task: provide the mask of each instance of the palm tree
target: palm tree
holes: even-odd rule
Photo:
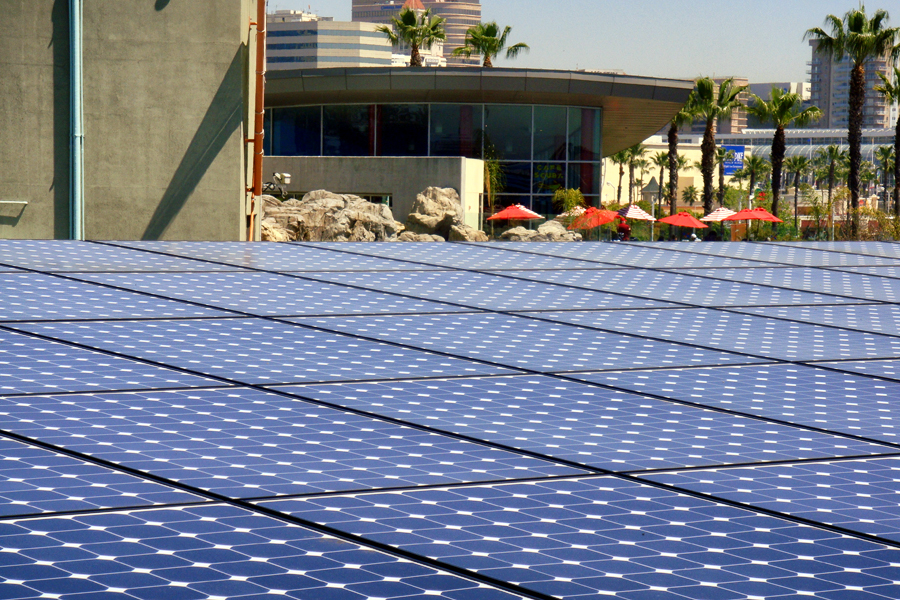
[[[723,147],[719,147],[716,152],[716,163],[718,166],[718,180],[719,184],[717,190],[717,202],[721,207],[724,203],[725,187],[725,163],[734,158],[734,152],[730,150],[727,150]]]
[[[627,149],[628,156],[629,178],[629,192],[628,196],[629,200],[629,204],[634,204],[633,195],[635,183],[635,170],[639,163],[647,153],[646,147],[643,144],[639,143]]]
[[[894,79],[895,83],[891,84],[890,79],[882,73],[877,73],[884,83],[875,87],[875,89],[884,99],[889,104],[900,104],[900,68],[894,67]],[[896,217],[900,218],[900,160],[895,159],[900,156],[900,114],[898,114],[898,119],[895,126],[894,154],[895,158],[894,165],[894,213]]]
[[[819,150],[816,154],[817,160],[827,169],[828,193],[828,203],[831,205],[837,169],[847,156],[847,151],[842,150],[837,146],[833,144]]]
[[[786,148],[785,129],[793,124],[799,127],[806,127],[810,122],[820,119],[823,111],[816,107],[802,108],[803,101],[799,94],[793,93],[786,93],[781,89],[772,87],[769,101],[765,101],[756,95],[752,95],[752,102],[747,108],[748,113],[758,118],[761,123],[773,123],[775,130],[772,145],[771,155],[772,173],[772,213],[777,216],[778,212],[782,177],[782,169]]]
[[[521,52],[531,50],[527,44],[520,43],[507,47],[507,40],[512,28],[506,25],[501,35],[499,25],[495,22],[481,23],[469,29],[466,34],[464,46],[453,50],[453,55],[469,57],[473,54],[484,56],[483,68],[493,68],[492,59],[496,57],[502,50],[506,49],[506,59],[515,59]]]
[[[798,209],[799,185],[800,177],[804,175],[810,171],[812,164],[810,160],[803,156],[793,156],[786,159],[784,165],[786,172],[794,174],[794,227],[799,232],[798,217]]]
[[[660,169],[658,201],[659,208],[661,211],[664,186],[664,179],[665,171],[668,166],[670,161],[668,152],[658,152],[651,157],[651,163]]]
[[[771,171],[771,165],[768,160],[760,156],[751,155],[745,158],[745,165],[744,169],[749,177],[749,183],[750,203],[747,208],[752,207],[752,201],[757,181]]]
[[[713,191],[713,178],[715,167],[716,146],[715,141],[715,126],[719,119],[728,119],[734,110],[744,105],[738,97],[748,86],[735,86],[732,77],[724,81],[717,87],[714,81],[707,76],[696,80],[695,99],[696,119],[705,120],[705,130],[701,147],[702,154],[701,169],[703,180],[703,200],[704,210],[707,214],[712,211]]]
[[[610,159],[613,163],[619,166],[619,176],[617,194],[617,204],[621,204],[622,190],[622,183],[625,171],[625,166],[629,161],[628,149],[616,153],[611,156]]]
[[[390,18],[393,28],[385,25],[380,26],[375,30],[382,33],[396,46],[402,43],[407,45],[411,48],[410,67],[422,67],[423,63],[420,53],[420,49],[430,50],[433,44],[437,41],[446,39],[444,28],[445,19],[441,17],[432,17],[430,9],[421,12],[418,16],[416,11],[406,7],[397,17]]]
[[[699,192],[695,186],[691,185],[684,189],[682,193],[682,201],[692,206],[696,203],[699,197]]]
[[[885,209],[889,209],[888,190],[889,174],[894,171],[896,166],[895,162],[895,148],[890,146],[881,146],[876,149],[875,157],[878,162],[882,180],[882,201]]]
[[[670,214],[674,215],[677,211],[677,196],[679,173],[679,161],[680,157],[678,153],[678,133],[679,129],[693,122],[696,115],[695,94],[693,90],[687,102],[679,111],[670,123],[668,135],[669,179],[669,192]],[[673,240],[676,235],[673,228]]]
[[[870,19],[866,13],[864,5],[860,4],[859,8],[848,11],[842,19],[834,15],[827,15],[825,23],[832,29],[830,34],[821,28],[812,28],[806,32],[804,39],[810,38],[818,42],[816,52],[836,61],[849,57],[852,68],[849,95],[849,117],[848,138],[850,160],[848,182],[850,190],[853,215],[851,226],[851,237],[858,238],[858,219],[859,195],[863,109],[866,93],[865,66],[870,59],[890,55],[894,59],[900,56],[900,46],[895,46],[900,35],[900,28],[890,28],[886,27],[889,16],[885,10],[878,9]]]

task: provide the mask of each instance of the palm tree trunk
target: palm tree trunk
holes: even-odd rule
[[[725,177],[724,173],[725,167],[725,161],[723,157],[723,161],[718,165],[718,181],[717,202],[720,206],[724,206],[725,182]]]
[[[782,178],[782,170],[786,148],[785,131],[783,127],[777,127],[773,140],[771,160],[772,168],[772,191],[773,195],[772,204],[772,214],[776,216],[778,215]],[[772,227],[777,229],[777,224]]]
[[[660,170],[660,176],[659,185],[658,200],[657,202],[658,206],[658,210],[661,214],[662,206],[663,193],[664,185],[664,181],[665,167],[661,165]]]
[[[674,123],[670,125],[668,133],[669,165],[669,201],[670,215],[676,214],[677,208],[677,200],[678,180],[679,176],[678,169],[678,156],[677,152],[678,142],[678,128]],[[672,226],[671,239],[677,239],[677,234]],[[898,121],[898,128],[900,128],[900,121]]]
[[[852,239],[858,239],[859,216],[857,211],[859,207],[860,185],[861,150],[863,108],[866,93],[865,84],[865,71],[863,65],[855,65],[852,71],[849,97],[849,124],[848,137],[850,161],[848,183],[851,196],[850,200],[852,213],[851,226],[851,235]]]
[[[898,118],[895,129],[894,176],[894,213],[897,218],[900,218],[900,118]]]
[[[708,214],[712,211],[713,197],[713,179],[715,167],[715,155],[716,151],[715,142],[715,136],[713,128],[714,124],[714,119],[708,119],[707,122],[701,147],[702,154],[701,165],[701,171],[704,185],[703,192],[703,199],[704,213]]]
[[[794,203],[794,226],[797,233],[799,236],[798,211],[799,185],[800,173],[799,171],[795,172],[794,183],[795,192]]]
[[[753,208],[752,203],[753,205],[753,190],[754,190],[757,178],[757,174],[756,171],[751,171],[750,174],[749,189],[749,193],[748,195],[749,199],[747,208]]]
[[[834,207],[832,203],[832,198],[834,185],[835,173],[835,162],[830,163],[828,182],[828,195],[829,215],[831,215],[831,221],[833,221],[829,224],[833,227],[833,223]]]
[[[486,53],[484,56],[483,67],[484,68],[493,68],[492,60],[490,55]]]
[[[633,204],[633,197],[635,182],[635,167],[632,161],[629,164],[629,192],[628,197],[629,201],[629,205]]]
[[[411,46],[410,67],[422,67],[422,61],[418,44],[412,44]]]
[[[621,204],[622,192],[622,183],[624,175],[624,163],[619,163],[619,178],[617,196],[617,204]]]

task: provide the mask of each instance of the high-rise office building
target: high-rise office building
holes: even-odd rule
[[[812,54],[809,73],[811,78],[811,104],[820,108],[823,112],[823,117],[813,127],[833,129],[839,129],[848,127],[849,92],[852,65],[847,57],[840,61],[834,61],[828,56],[817,53],[818,40],[811,40]],[[863,129],[882,129],[893,128],[896,121],[896,108],[886,102],[873,88],[882,82],[877,73],[882,73],[890,77],[896,62],[892,61],[889,56],[883,56],[869,61],[866,67],[866,101],[863,108]]]
[[[335,22],[331,17],[322,17],[302,11],[283,10],[268,14],[267,66],[269,70],[312,68],[392,66],[392,46],[384,35],[376,31],[377,25],[371,23]]]
[[[481,22],[481,7],[480,0],[408,0],[404,2],[397,0],[352,0],[352,20],[357,21],[384,24],[389,24],[391,18],[397,15],[404,6],[410,4],[413,9],[419,8],[430,9],[434,15],[446,19],[445,27],[446,39],[444,46],[444,53],[448,66],[480,65],[479,57],[464,58],[452,56],[453,50],[463,46],[468,29]]]

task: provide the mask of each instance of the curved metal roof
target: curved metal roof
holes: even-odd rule
[[[549,70],[465,67],[432,69],[390,68],[362,68],[302,69],[270,72],[267,76],[266,108],[326,104],[361,103],[424,102],[515,104],[533,104],[596,107],[603,108],[603,154],[607,156],[644,140],[664,127],[685,103],[694,85],[693,81]]]

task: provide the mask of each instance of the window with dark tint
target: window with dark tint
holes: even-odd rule
[[[601,182],[600,171],[600,165],[597,163],[569,163],[568,187],[572,189],[580,189],[585,196],[599,194]]]
[[[534,196],[532,202],[531,210],[542,215],[556,215],[556,210],[553,205],[553,196]]]
[[[320,106],[310,107],[276,108],[271,110],[271,147],[270,154],[276,156],[321,156],[321,110]]]
[[[531,163],[523,162],[504,162],[500,164],[504,179],[503,193],[514,193],[531,194]]]
[[[531,106],[490,105],[485,107],[485,147],[487,156],[491,157],[488,148],[492,149],[496,158],[502,160],[531,160],[531,134],[532,112]]]
[[[563,107],[555,107],[535,106],[534,111],[534,160],[566,161],[566,145],[567,109]]]
[[[566,187],[566,165],[562,163],[536,162],[533,165],[533,193],[538,194],[551,194],[558,190]]]
[[[576,161],[581,161],[601,160],[601,115],[599,109],[591,109],[569,108],[569,160]]]
[[[494,208],[494,213],[500,212],[500,211],[509,206],[516,204],[520,204],[530,209],[531,199],[530,195],[503,194],[496,196]],[[495,226],[501,226],[507,223],[506,221],[495,221]]]
[[[324,106],[323,149],[324,156],[374,156],[375,144],[375,129],[374,125],[375,107],[363,105],[352,105],[348,106]]]
[[[428,156],[428,109],[427,105],[401,104],[399,105],[380,105],[377,108],[378,115],[377,156]]]
[[[482,105],[453,105],[433,104],[431,108],[431,156],[460,156],[470,158],[481,158],[482,116]]]

